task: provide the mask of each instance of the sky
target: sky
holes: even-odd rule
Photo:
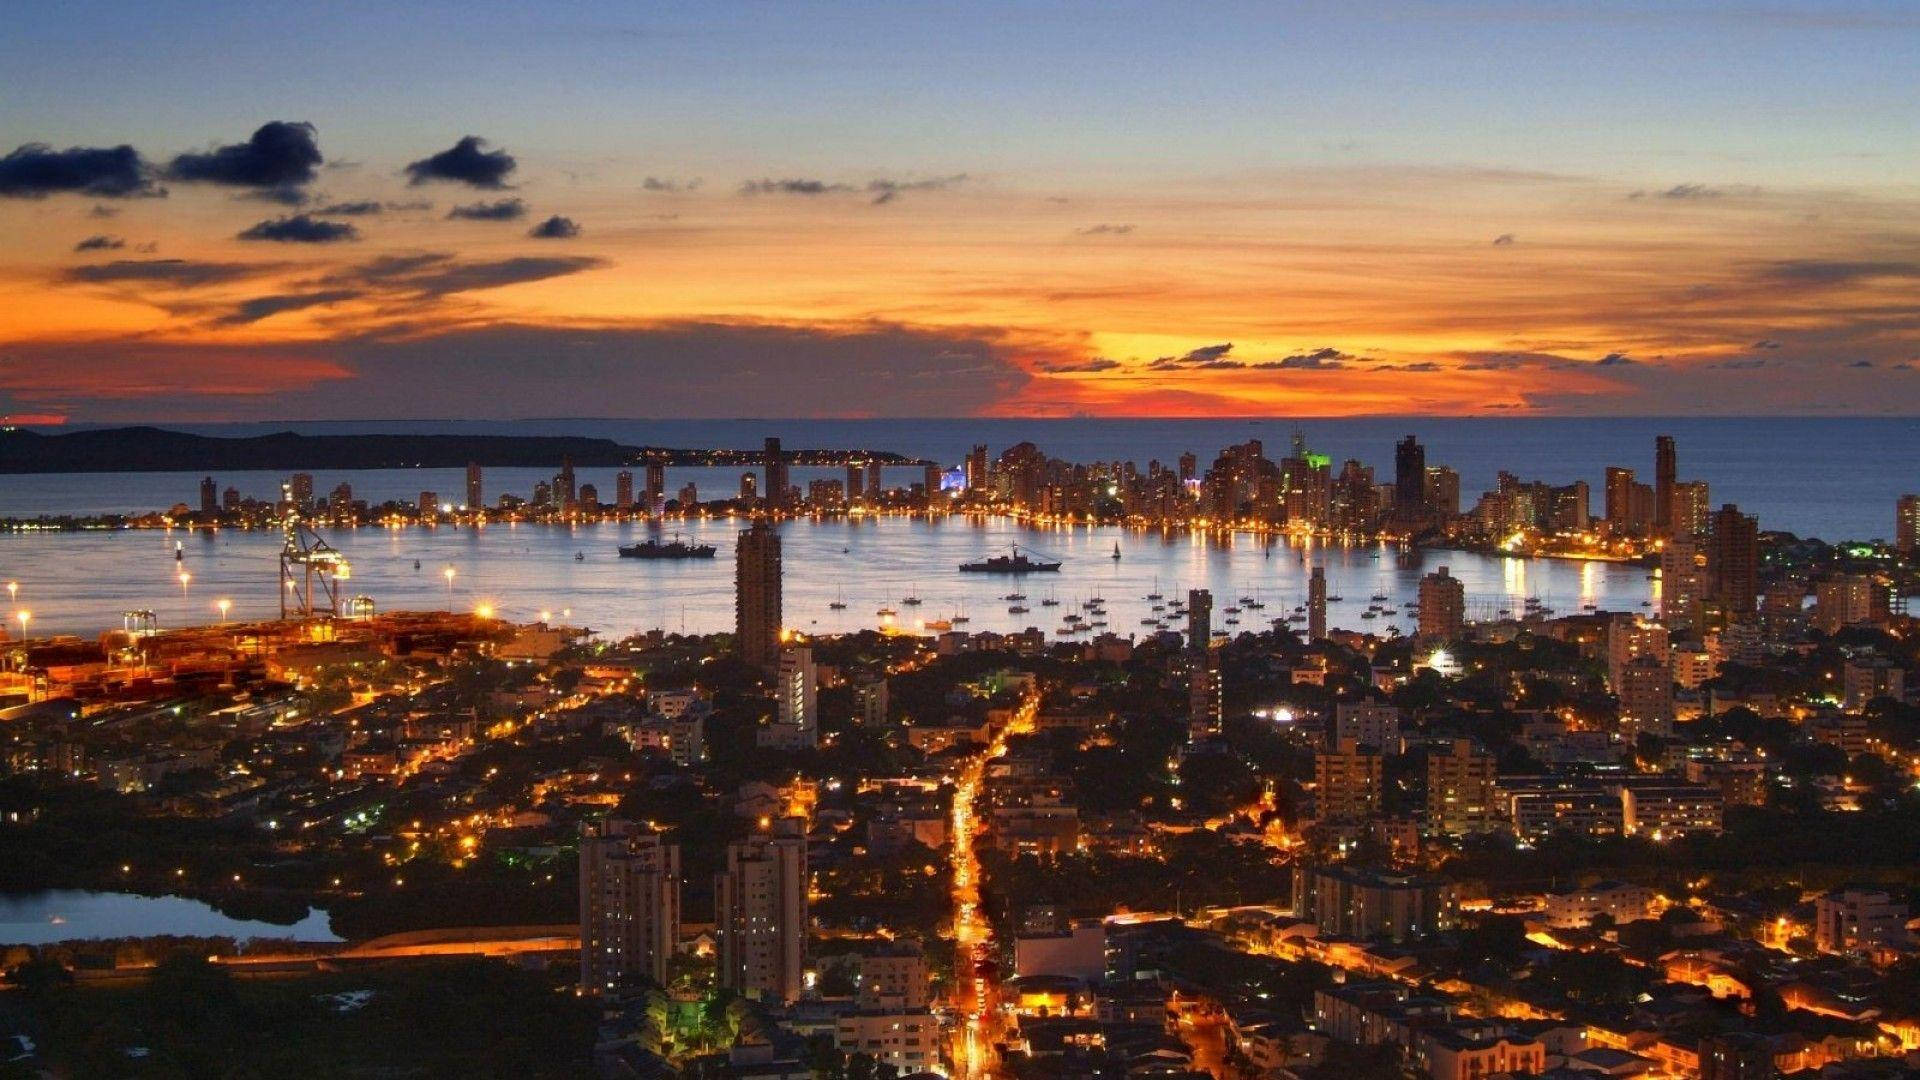
[[[9,423],[452,418],[792,416],[1913,415],[1920,399],[1920,6],[1900,2],[1104,2],[708,0],[700,3],[175,3],[71,0],[10,9],[0,63],[0,418]]]

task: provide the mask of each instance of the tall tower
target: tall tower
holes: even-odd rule
[[[598,994],[644,978],[664,987],[667,981],[667,967],[679,940],[681,878],[679,849],[628,820],[611,818],[583,823],[579,864],[580,886],[581,990]]]
[[[1711,597],[1731,616],[1749,615],[1755,611],[1758,588],[1758,525],[1754,518],[1742,513],[1736,505],[1728,503],[1711,516],[1708,570]]]
[[[1457,639],[1464,628],[1465,618],[1464,584],[1458,579],[1451,577],[1447,566],[1440,566],[1435,572],[1422,577],[1419,587],[1418,637],[1428,642],[1443,642]]]
[[[1307,610],[1307,632],[1309,642],[1325,639],[1327,632],[1326,616],[1327,592],[1324,568],[1316,565],[1311,572],[1308,589]]]
[[[199,490],[201,512],[211,514],[218,512],[219,508],[219,495],[216,482],[210,475],[202,479]]]
[[[1425,449],[1411,433],[1395,445],[1395,510],[1402,516],[1418,516],[1424,508],[1424,500],[1426,477]]]
[[[1654,523],[1656,535],[1669,535],[1672,529],[1672,510],[1677,472],[1676,452],[1674,439],[1669,435],[1656,436],[1655,460]]]
[[[1208,646],[1191,671],[1189,685],[1189,739],[1197,739],[1220,733],[1223,722],[1223,686],[1220,651],[1218,647]]]
[[[1912,494],[1902,494],[1896,502],[1896,527],[1895,532],[1897,549],[1903,554],[1912,555],[1920,544],[1920,495]]]
[[[764,444],[765,484],[765,498],[769,506],[777,510],[787,507],[789,486],[788,464],[781,445],[781,440],[776,437],[767,437]]]
[[[574,467],[569,457],[563,457],[561,469],[555,480],[555,496],[563,511],[571,511],[576,505],[578,494]]]
[[[862,498],[864,493],[864,470],[859,462],[849,462],[845,467],[845,478],[846,496],[850,504],[859,502]]]
[[[1213,597],[1208,589],[1190,589],[1188,595],[1188,648],[1197,652],[1206,650],[1211,640]]]
[[[645,495],[650,508],[657,506],[664,496],[665,484],[665,471],[663,463],[647,463],[645,470]]]
[[[746,994],[778,1001],[797,1000],[802,990],[808,923],[806,834],[803,818],[784,818],[772,823],[769,829],[728,845],[725,866],[715,879],[715,924],[719,958],[717,974],[720,986]]]
[[[466,466],[465,485],[465,504],[468,509],[481,509],[484,505],[483,474],[480,464],[471,462]]]
[[[634,474],[627,470],[623,470],[616,474],[616,494],[615,503],[617,509],[624,512],[632,509],[634,504]]]
[[[782,613],[782,573],[780,537],[766,518],[756,518],[749,528],[740,533],[736,548],[736,647],[742,661],[759,667],[770,668],[777,662]]]

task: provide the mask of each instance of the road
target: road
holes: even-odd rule
[[[1040,700],[1037,692],[1029,696],[987,747],[967,761],[957,780],[952,809],[950,855],[951,890],[954,909],[955,972],[948,1003],[960,1021],[952,1028],[950,1054],[960,1079],[993,1076],[994,1046],[1001,1040],[1003,1025],[994,980],[988,974],[995,953],[992,926],[980,908],[980,866],[975,842],[982,827],[979,804],[989,764],[1005,753],[1009,736],[1031,732]]]

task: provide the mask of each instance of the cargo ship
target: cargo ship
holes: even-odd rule
[[[662,560],[693,559],[709,559],[715,557],[716,549],[713,545],[696,545],[683,542],[677,536],[672,540],[664,543],[658,540],[650,540],[637,544],[620,546],[618,550],[620,557],[627,558]]]

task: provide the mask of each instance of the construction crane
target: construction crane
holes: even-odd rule
[[[282,483],[282,523],[284,539],[280,558],[280,615],[283,620],[291,616],[309,620],[321,614],[331,617],[338,613],[338,582],[350,578],[350,564],[343,554],[329,545],[301,520],[301,508],[293,497],[290,484]]]

